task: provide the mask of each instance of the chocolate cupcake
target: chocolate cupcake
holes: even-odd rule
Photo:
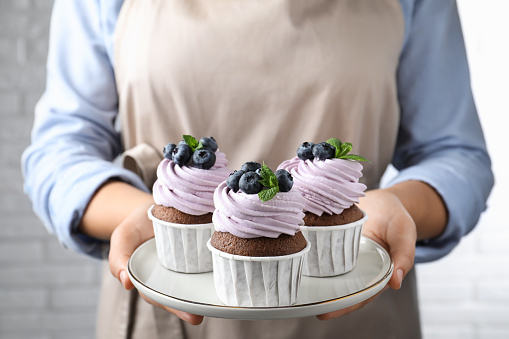
[[[224,154],[217,149],[217,144],[213,138],[203,138],[199,141],[186,135],[180,145],[168,144],[164,149],[164,158],[159,165],[157,171],[157,180],[153,187],[153,195],[155,203],[148,211],[149,218],[153,221],[157,252],[160,263],[166,268],[179,272],[190,273],[208,272],[212,270],[212,259],[206,245],[213,231],[212,214],[214,210],[213,195],[215,188],[228,177],[230,171],[227,167],[227,160]]]
[[[232,174],[228,180],[220,184],[214,194],[215,209],[213,219],[215,230],[208,245],[213,254],[214,278],[217,293],[219,298],[224,304],[234,306],[287,306],[295,303],[300,282],[304,254],[308,251],[310,246],[301,232],[300,227],[303,223],[303,200],[300,193],[285,186],[284,179],[278,180],[275,174],[264,165],[258,173],[254,171],[238,171],[243,173]],[[232,176],[238,176],[237,180],[231,180]]]
[[[352,147],[350,143],[344,143],[333,137],[326,142],[315,145],[308,142],[303,143],[297,151],[297,157],[293,158],[282,163],[279,168],[288,170],[294,178],[294,188],[302,193],[304,199],[305,225],[301,227],[302,232],[311,243],[311,250],[306,256],[303,275],[323,277],[339,275],[350,271],[355,267],[358,254],[362,227],[367,218],[366,214],[355,205],[364,194],[366,186],[358,181],[362,176],[363,165],[358,161],[366,161],[363,157],[355,155],[349,153]]]

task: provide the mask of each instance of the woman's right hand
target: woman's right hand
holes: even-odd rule
[[[147,211],[153,202],[140,205],[131,212],[115,229],[112,234],[110,242],[109,264],[111,273],[120,281],[126,290],[130,290],[135,287],[130,280],[127,271],[127,263],[130,257],[136,248],[149,239],[154,237],[152,223],[148,218]],[[169,308],[159,304],[140,293],[144,300],[153,305],[161,308],[175,315],[181,319],[193,325],[199,325],[203,320],[203,316],[196,315]]]

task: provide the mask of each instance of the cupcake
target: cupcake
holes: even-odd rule
[[[315,144],[308,142],[303,143],[297,150],[297,156],[282,163],[278,168],[288,170],[294,179],[294,188],[302,193],[304,199],[305,225],[301,227],[301,231],[311,243],[311,250],[306,256],[303,271],[303,275],[322,277],[339,275],[350,271],[355,267],[359,249],[362,227],[367,218],[366,214],[355,205],[364,194],[366,186],[358,181],[362,176],[363,165],[359,161],[367,161],[363,157],[349,153],[353,146],[349,143],[342,143],[339,139],[333,138],[323,143]]]
[[[165,158],[160,162],[157,171],[157,179],[153,187],[153,196],[155,204],[149,209],[148,214],[153,223],[158,257],[162,266],[177,272],[192,273],[208,272],[212,270],[212,260],[210,252],[205,246],[213,231],[212,215],[214,211],[213,194],[217,186],[227,178],[230,172],[227,166],[227,160],[224,153],[219,151],[215,140],[211,137],[198,140],[190,136],[184,134],[184,140],[177,145],[171,143],[165,146],[163,153]]]
[[[243,165],[242,169],[231,174],[227,180],[219,185],[214,194],[215,209],[213,219],[215,229],[208,246],[213,255],[214,281],[218,297],[225,304],[231,306],[257,306],[261,307],[286,306],[295,303],[301,276],[304,255],[309,251],[310,246],[300,230],[300,226],[304,224],[303,199],[299,192],[291,189],[293,184],[291,176],[286,170],[277,171],[275,175],[266,165],[250,162]]]

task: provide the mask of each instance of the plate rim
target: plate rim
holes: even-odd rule
[[[160,298],[168,298],[177,303],[189,304],[202,307],[226,310],[259,311],[271,311],[297,309],[301,309],[313,307],[320,305],[335,303],[341,300],[352,298],[357,295],[363,294],[370,290],[378,288],[384,282],[384,286],[388,283],[388,279],[392,276],[394,269],[394,261],[385,248],[370,238],[362,236],[361,240],[369,242],[378,250],[383,252],[390,259],[389,268],[381,278],[371,285],[356,292],[345,295],[335,298],[304,304],[296,304],[284,306],[273,306],[269,307],[265,306],[233,306],[218,304],[212,304],[184,299],[166,294],[151,287],[142,282],[140,278],[135,275],[132,268],[132,259],[138,251],[141,251],[144,247],[149,246],[153,242],[155,242],[155,238],[148,239],[135,250],[128,260],[127,270],[130,278],[136,281],[136,284],[132,283],[140,293],[145,294],[136,285],[137,284],[141,286]],[[308,278],[319,279],[324,279],[322,278],[302,276],[302,279]],[[365,298],[357,302],[359,302],[373,296],[369,295]],[[185,274],[187,273],[174,272],[174,273]],[[213,272],[206,272],[209,274]]]

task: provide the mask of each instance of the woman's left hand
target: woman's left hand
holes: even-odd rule
[[[364,301],[344,309],[316,316],[318,319],[323,320],[333,319],[357,310],[368,304],[389,287],[396,290],[400,288],[404,277],[411,269],[414,263],[415,245],[417,238],[416,224],[403,204],[398,196],[388,189],[379,189],[367,192],[365,197],[360,200],[359,207],[367,213],[368,219],[363,227],[363,235],[375,241],[381,245],[387,250],[394,262],[394,272],[386,287],[380,292],[374,296]]]

